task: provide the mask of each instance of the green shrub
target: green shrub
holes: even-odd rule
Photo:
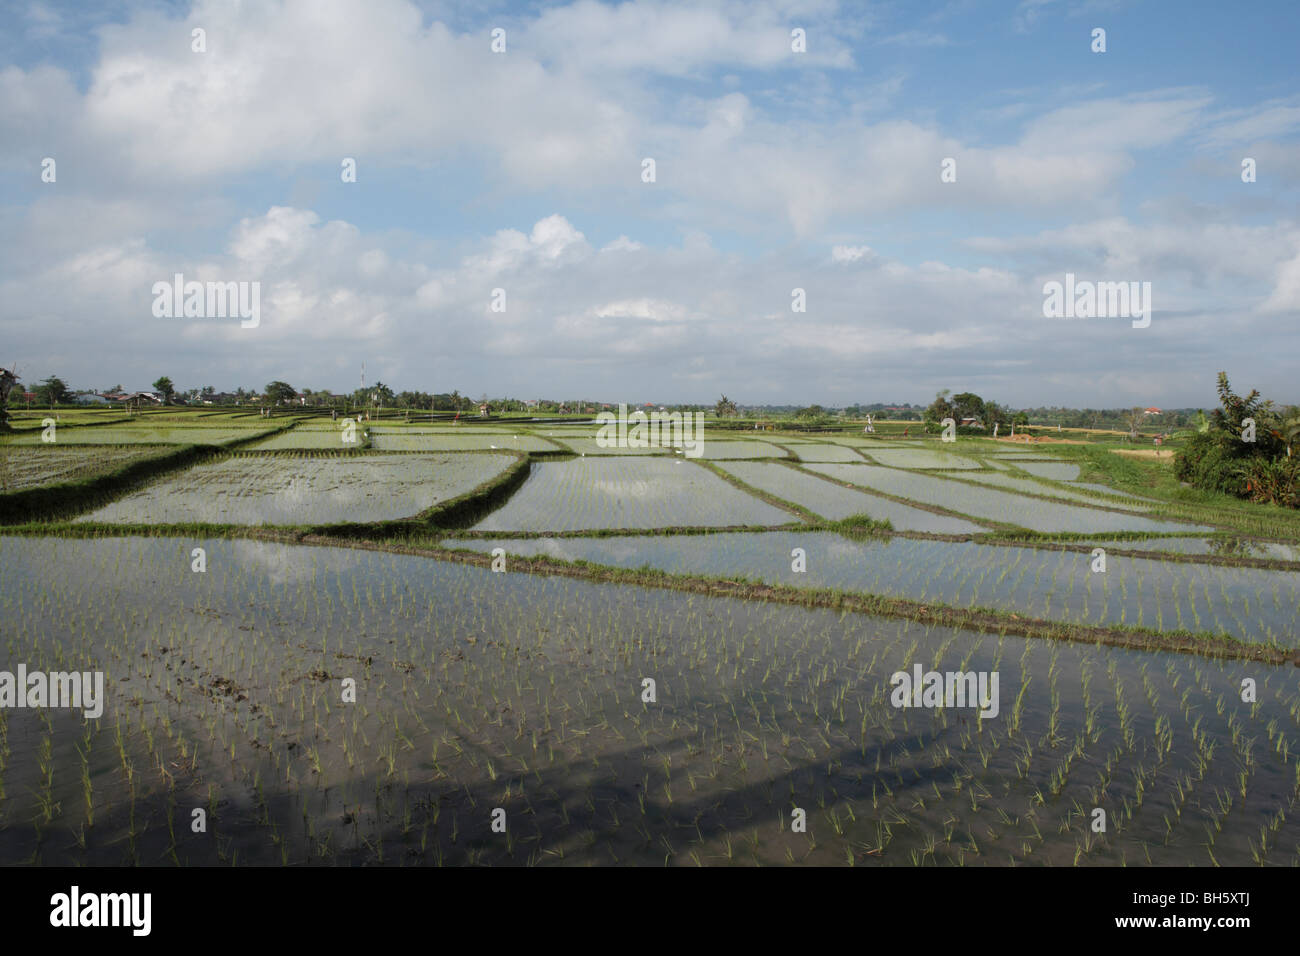
[[[1259,503],[1271,503],[1293,508],[1300,507],[1300,460],[1294,457],[1271,459],[1255,456],[1238,465],[1238,480],[1244,482],[1244,496]]]
[[[1216,491],[1258,502],[1269,502],[1297,508],[1297,480],[1300,475],[1300,460],[1288,455],[1291,432],[1288,422],[1283,422],[1270,401],[1262,400],[1254,389],[1244,398],[1233,393],[1225,373],[1219,372],[1218,383],[1221,406],[1208,418],[1208,427],[1191,435],[1174,461],[1175,477],[1199,489]],[[1255,422],[1254,441],[1243,441],[1246,420]]]
[[[1232,455],[1229,448],[1211,432],[1193,434],[1174,460],[1175,477],[1198,488],[1217,491],[1235,495],[1241,495],[1243,483],[1237,469],[1241,461]]]

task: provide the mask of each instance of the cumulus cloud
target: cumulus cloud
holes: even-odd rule
[[[1118,325],[1052,323],[1041,318],[1041,280],[1031,255],[1023,269],[961,268],[938,260],[909,265],[860,245],[837,245],[820,264],[769,256],[749,261],[701,245],[637,249],[636,255],[595,255],[580,229],[560,214],[483,237],[449,267],[403,259],[350,223],[323,220],[310,210],[276,207],[235,224],[224,256],[194,260],[163,253],[141,240],[90,249],[36,275],[6,279],[0,290],[6,300],[43,301],[47,326],[67,331],[83,327],[90,312],[117,340],[137,346],[184,381],[218,375],[283,377],[288,356],[296,369],[351,368],[364,356],[387,356],[379,373],[387,382],[425,381],[434,356],[452,356],[461,374],[489,390],[541,391],[580,372],[584,391],[616,397],[637,390],[662,394],[676,386],[736,392],[760,379],[778,396],[796,400],[811,382],[848,402],[863,399],[876,388],[899,392],[945,387],[953,374],[979,377],[982,387],[1008,399],[1038,386],[1020,371],[1065,348],[1079,374],[1106,375],[1116,349],[1140,348]],[[263,321],[257,330],[241,330],[237,324],[151,319],[149,286],[175,271],[200,279],[263,281]],[[1103,222],[1014,244],[984,244],[1005,257],[1110,243],[1116,267],[1143,267],[1134,250],[1149,249],[1158,259],[1165,237],[1118,222]],[[1293,252],[1255,299],[1257,310],[1296,309],[1300,270]],[[1168,321],[1190,352],[1202,341],[1207,356],[1222,330],[1194,318]],[[1257,253],[1277,237],[1234,233],[1218,240],[1222,246],[1251,241]],[[504,315],[487,309],[491,288],[500,285],[510,292]],[[790,289],[806,289],[808,312],[790,312]],[[84,358],[66,374],[89,374],[95,360]],[[1152,265],[1157,282],[1178,279]]]
[[[755,0],[721,3],[681,4],[652,0],[627,0],[613,5],[581,0],[575,3],[546,10],[525,30],[525,42],[542,52],[545,57],[582,70],[641,70],[678,76],[713,67],[762,69],[791,64],[791,26],[807,22],[801,18],[835,9],[831,3],[780,3]],[[815,32],[801,65],[811,67],[847,68],[853,65],[853,56],[841,37],[832,31]]]
[[[1141,389],[1183,389],[1231,348],[1280,380],[1300,296],[1300,237],[1284,188],[1300,180],[1293,139],[1300,127],[1293,95],[1226,108],[1210,88],[1081,85],[1007,91],[979,100],[970,125],[912,95],[923,77],[870,62],[891,53],[960,55],[939,15],[900,27],[887,11],[820,0],[576,2],[481,15],[475,9],[432,18],[410,0],[371,0],[364,12],[337,0],[238,4],[199,0],[184,8],[143,7],[98,30],[89,60],[0,65],[0,164],[14,186],[0,206],[0,327],[16,357],[76,380],[122,365],[140,376],[250,384],[286,377],[333,387],[351,381],[362,358],[397,385],[618,396],[628,389],[707,400],[717,391],[795,402],[905,397],[961,382],[1004,399],[1096,401],[1097,394],[1172,403]],[[1041,321],[1041,283],[1066,272],[1154,282],[1158,313],[1143,339],[1110,325]],[[262,283],[262,327],[152,319],[149,288],[179,272],[191,279]],[[1260,161],[1261,182],[1221,203],[1215,190],[1236,180],[1234,149],[1247,141]],[[35,2],[23,19],[28,35],[68,36],[69,19]],[[1024,0],[1011,16],[1021,30],[1085,6]],[[1153,166],[1178,184],[1179,195],[1131,195]],[[488,26],[507,29],[508,53],[490,52]],[[791,25],[807,29],[808,54],[791,55]],[[58,158],[58,183],[38,182],[42,157]],[[338,182],[342,157],[357,159],[359,183]],[[1153,354],[1176,357],[1183,373],[1151,368]],[[806,289],[808,312],[790,312],[790,289]],[[206,30],[207,53],[191,51],[190,30]],[[656,159],[656,182],[641,182],[641,160]],[[940,181],[940,161],[955,159],[957,181]],[[497,288],[507,297],[504,312],[489,306]]]

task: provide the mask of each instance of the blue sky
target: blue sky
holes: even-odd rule
[[[1300,285],[1300,96],[1294,66],[1300,5],[1108,0],[854,4],[829,2],[419,3],[408,2],[110,3],[95,9],[47,0],[4,3],[0,56],[0,319],[7,355],[29,382],[56,373],[75,386],[145,385],[165,373],[184,386],[259,387],[278,377],[307,388],[351,388],[360,369],[400,389],[621,400],[822,403],[928,400],[938,388],[968,389],[1013,405],[1210,405],[1219,368],[1238,386],[1295,403]],[[1044,319],[1042,286],[1070,272],[1085,280],[1151,282],[1154,311],[1146,329],[1120,318]],[[152,285],[179,272],[196,281],[259,283],[261,322],[154,317]],[[340,181],[342,158],[356,158],[357,182]],[[807,312],[790,311],[792,289],[806,290]],[[806,30],[807,52],[791,51],[791,29]],[[642,158],[656,159],[656,182],[641,181]],[[1256,182],[1241,182],[1242,158],[1256,160]],[[944,158],[956,160],[956,182],[939,181]],[[492,29],[505,29],[506,52],[490,51]],[[495,288],[507,290],[505,312],[489,309]],[[1106,30],[1106,52],[1091,51],[1093,29]],[[41,181],[43,159],[56,160],[56,181]],[[191,49],[193,29],[205,30],[206,50]]]

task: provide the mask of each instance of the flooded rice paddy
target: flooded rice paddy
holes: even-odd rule
[[[1094,505],[1109,505],[1137,511],[1149,510],[1134,497],[1101,485],[1081,486],[1073,482],[1068,485],[1056,484],[1015,476],[1000,472],[979,471],[966,473],[955,477],[963,481],[972,481],[1026,494],[1053,497]],[[1109,502],[1095,494],[1090,495],[1074,490],[1083,486],[1104,495],[1109,495],[1122,500]]]
[[[320,458],[282,456],[240,456],[196,467],[170,478],[166,478],[84,516],[83,521],[163,524],[193,522],[244,524],[306,524],[340,522],[369,522],[413,516],[441,501],[461,495],[501,472],[515,460],[511,456],[489,455],[409,455]]]
[[[879,464],[890,467],[916,469],[923,468],[946,469],[978,469],[981,465],[972,459],[944,452],[921,449],[903,448],[896,449],[867,447],[864,451]]]
[[[263,422],[260,427],[173,427],[150,428],[129,426],[56,427],[53,445],[176,444],[203,444],[220,445],[235,441],[243,441],[268,428]],[[39,430],[29,433],[22,433],[8,440],[9,445],[45,445],[41,432]]]
[[[814,474],[799,471],[779,464],[752,462],[730,462],[721,466],[725,472],[756,488],[787,501],[792,502],[822,518],[837,520],[864,514],[876,521],[889,521],[894,529],[952,534],[977,533],[988,529],[959,518],[935,513],[829,482]]]
[[[482,530],[562,531],[580,529],[755,525],[782,525],[797,519],[793,515],[750,496],[695,463],[677,458],[626,456],[605,458],[595,457],[534,464],[529,478],[507,503],[475,526]]]
[[[900,538],[850,540],[832,532],[795,531],[687,536],[454,540],[446,545],[487,551],[498,546],[512,554],[549,556],[563,560],[718,577],[746,576],[763,583],[888,595],[965,607],[989,607],[1074,623],[1129,625],[1165,630],[1191,630],[1221,633],[1246,641],[1293,645],[1300,630],[1300,573],[1252,568],[1176,563],[1117,555],[1108,555],[1105,572],[1094,571],[1092,553]],[[792,568],[791,552],[801,547],[806,559],[803,570]],[[1114,544],[1115,547],[1143,548],[1145,541]]]
[[[43,445],[38,447],[15,448],[0,446],[0,492],[27,488],[90,477],[157,455],[160,451],[156,448],[123,446],[97,447],[62,447],[55,445]]]
[[[102,714],[68,706],[13,706],[0,673],[0,863],[139,865],[1300,865],[1300,666],[1017,636],[1017,620],[1194,633],[1287,650],[1300,647],[1300,542],[1208,534],[1212,524],[1153,517],[1158,500],[1077,482],[1079,465],[1008,455],[999,469],[986,445],[919,447],[848,435],[705,438],[707,464],[667,450],[597,450],[593,428],[358,425],[375,443],[362,454],[328,455],[339,426],[316,420],[276,436],[304,454],[245,452],[154,476],[70,521],[0,533],[0,672],[102,672]],[[406,540],[303,543],[183,534],[181,522],[294,525],[405,519],[504,476],[518,453],[558,451],[563,444],[579,457],[541,458],[474,516]],[[774,587],[891,598],[1002,615],[979,631],[762,599]],[[2,460],[24,487],[54,486],[92,473],[82,450],[4,446]],[[978,699],[948,702],[898,694],[900,674],[971,675]],[[994,525],[1087,535],[1065,546],[991,543]],[[806,522],[863,516],[910,535],[830,531]],[[86,537],[85,521],[174,526],[162,533]],[[91,453],[103,469],[159,454],[110,444]],[[169,422],[131,427],[145,436],[223,432]],[[766,528],[685,535],[676,528]],[[783,457],[783,444],[807,465],[752,459]],[[553,559],[529,572],[527,555]]]
[[[808,468],[839,480],[963,513],[975,517],[1043,532],[1074,532],[1139,531],[1154,532],[1209,531],[1210,527],[1147,518],[1031,499],[989,488],[982,488],[932,475],[867,465],[811,464]]]
[[[374,429],[372,433],[372,448],[381,451],[446,451],[502,449],[521,452],[542,451],[559,451],[562,447],[554,442],[527,434],[499,433],[478,434],[468,433],[413,433]]]
[[[207,539],[208,573],[192,574],[186,542],[140,538],[68,541],[0,538],[7,653],[30,666],[103,668],[109,684],[104,714],[93,722],[69,711],[5,710],[0,852],[5,860],[50,863],[324,863],[965,864],[1295,863],[1300,838],[1295,744],[1300,723],[1300,670],[975,634],[814,610],[491,571],[408,556]],[[890,676],[914,666],[999,672],[999,713],[892,707]],[[1243,705],[1236,693],[1243,677],[1257,680],[1257,702]],[[187,824],[195,807],[207,811],[208,833],[195,834]],[[1090,830],[1094,807],[1108,812],[1107,833]],[[356,704],[341,701],[342,680],[356,681]],[[795,809],[806,811],[807,832],[791,832]],[[496,808],[505,810],[506,832],[491,830]],[[655,703],[643,701],[645,678],[655,680]],[[79,568],[75,582],[55,570]]]

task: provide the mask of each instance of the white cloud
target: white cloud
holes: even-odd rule
[[[855,246],[837,245],[832,248],[832,261],[839,263],[857,262],[874,256],[869,246]]]
[[[846,112],[833,83],[824,109],[807,110],[802,100],[761,110],[752,96],[734,90],[710,100],[663,97],[631,79],[641,61],[671,73],[740,58],[741,66],[778,62],[758,38],[792,21],[832,23],[835,8],[721,3],[698,9],[655,0],[635,0],[615,6],[584,2],[545,10],[501,56],[490,53],[485,33],[457,34],[441,23],[426,24],[407,0],[373,0],[362,19],[340,4],[287,0],[283,4],[242,6],[202,1],[181,21],[147,11],[103,31],[100,55],[84,97],[64,72],[48,67],[0,71],[0,161],[13,166],[35,162],[17,143],[60,143],[108,193],[159,189],[169,184],[217,183],[255,169],[338,163],[343,155],[357,158],[361,184],[385,163],[431,163],[473,156],[504,191],[625,192],[638,183],[640,157],[653,154],[660,164],[653,197],[691,210],[698,223],[729,228],[782,223],[803,239],[835,219],[907,208],[1055,206],[1105,194],[1134,166],[1129,152],[1171,142],[1193,128],[1209,100],[1204,93],[1172,92],[1083,102],[1030,119],[1019,144],[975,146],[910,118],[864,122],[871,108],[859,102]],[[960,189],[937,190],[937,160],[957,157]],[[189,28],[207,29],[208,53],[190,51]],[[812,49],[835,48],[834,30],[813,30]],[[900,77],[884,83],[896,93]]]
[[[1300,128],[1300,106],[1293,101],[1278,101],[1274,100],[1246,109],[1228,111],[1211,119],[1203,136],[1205,145],[1216,148],[1249,148],[1261,142],[1294,135]]]
[[[681,4],[652,0],[627,0],[613,5],[582,0],[546,10],[526,29],[524,42],[550,60],[581,71],[614,71],[641,70],[680,77],[712,67],[762,69],[790,66],[845,68],[853,66],[853,57],[840,35],[830,29],[817,29],[832,4],[749,2]],[[810,33],[807,52],[795,61],[790,37],[792,26],[801,26]]]
[[[264,268],[298,258],[313,240],[314,227],[319,221],[319,217],[311,211],[274,206],[262,217],[242,219],[230,246],[231,253],[238,259],[254,268]]]
[[[403,257],[351,223],[323,220],[311,210],[276,207],[237,223],[224,257],[191,259],[155,249],[142,240],[92,246],[41,271],[0,281],[0,301],[38,303],[38,325],[0,317],[0,327],[21,362],[36,354],[72,383],[102,377],[104,349],[85,350],[92,341],[177,381],[258,385],[277,377],[312,387],[346,387],[363,358],[372,374],[396,385],[548,394],[569,388],[593,398],[690,389],[683,397],[704,400],[716,391],[775,400],[911,400],[956,383],[1002,401],[1031,401],[1042,392],[1043,355],[1070,355],[1071,373],[1055,393],[1064,401],[1096,402],[1095,387],[1118,366],[1127,370],[1127,382],[1108,387],[1115,402],[1166,402],[1145,369],[1161,349],[1176,348],[1186,372],[1161,387],[1177,391],[1195,374],[1209,382],[1222,355],[1223,317],[1231,315],[1234,342],[1269,339],[1280,356],[1296,338],[1261,309],[1294,309],[1300,289],[1300,238],[1294,232],[1207,227],[1198,234],[1105,220],[1023,238],[979,243],[985,255],[1017,263],[1016,268],[962,267],[937,259],[912,266],[859,245],[841,244],[819,263],[769,255],[750,260],[719,251],[698,235],[673,248],[639,247],[635,255],[594,255],[581,230],[559,213],[481,238],[449,265]],[[1092,264],[1112,266],[1124,278],[1153,280],[1159,311],[1145,339],[1118,323],[1054,323],[1041,319],[1041,273]],[[259,279],[263,284],[263,324],[254,331],[219,323],[152,319],[149,286],[177,271],[200,278]],[[1206,260],[1237,248],[1222,264],[1253,297],[1235,298],[1236,284],[1200,290],[1183,256],[1203,246]],[[489,290],[499,283],[510,291],[506,314],[488,312]],[[789,289],[807,289],[808,313],[790,313]],[[46,347],[49,340],[80,343],[65,354]],[[843,268],[870,260],[872,269]]]
[[[364,16],[337,0],[241,4],[201,0],[184,14],[143,7],[103,31],[84,74],[51,66],[0,67],[0,164],[20,191],[0,211],[0,325],[10,346],[74,380],[110,361],[179,378],[344,377],[364,354],[394,383],[452,382],[477,391],[571,387],[616,397],[626,388],[680,386],[777,398],[905,398],[976,375],[1005,400],[1058,380],[1092,402],[1099,381],[1119,398],[1127,378],[1176,390],[1230,346],[1272,370],[1294,351],[1295,324],[1276,321],[1300,301],[1300,233],[1278,214],[1300,174],[1292,144],[1300,114],[1294,96],[1226,110],[1203,88],[1117,93],[1123,78],[1053,86],[1045,109],[1042,90],[1004,91],[1001,108],[980,100],[955,124],[924,108],[926,87],[903,67],[853,63],[852,50],[940,45],[933,19],[876,32],[871,10],[824,0],[579,2],[501,10],[511,52],[491,54],[485,17],[432,23],[408,0],[371,0]],[[1070,271],[1157,282],[1158,315],[1144,340],[1098,325],[1037,322],[1042,277]],[[263,326],[251,334],[232,325],[152,321],[149,285],[174,274],[263,282]],[[1238,184],[1227,150],[1257,142],[1261,182],[1218,203],[1219,184]],[[1176,184],[1178,203],[1157,188],[1136,210],[1130,186],[1150,187],[1152,165],[1196,148],[1185,165],[1156,174]],[[1041,15],[1090,7],[1026,0],[1014,18],[1026,30]],[[25,23],[69,37],[57,14],[33,3]],[[1189,368],[1164,378],[1150,371],[1152,354],[1170,355]],[[808,29],[809,54],[789,54],[790,25]],[[1011,140],[993,138],[984,119],[1023,124]],[[38,184],[42,156],[58,158],[59,184]],[[358,158],[359,184],[337,182],[341,157]],[[789,313],[789,288],[808,289],[809,313]],[[658,182],[640,183],[640,159],[658,159]],[[191,27],[207,29],[208,53],[190,52]],[[958,161],[957,183],[939,182],[939,161]],[[487,310],[493,288],[508,290],[507,312]],[[424,211],[452,220],[421,232]],[[976,229],[998,233],[961,244]]]
[[[1300,249],[1294,257],[1282,263],[1278,269],[1273,293],[1260,306],[1260,311],[1267,314],[1288,313],[1300,313]]]
[[[624,235],[620,235],[618,238],[606,244],[601,250],[603,252],[635,252],[644,249],[644,246],[640,243],[630,239]]]

